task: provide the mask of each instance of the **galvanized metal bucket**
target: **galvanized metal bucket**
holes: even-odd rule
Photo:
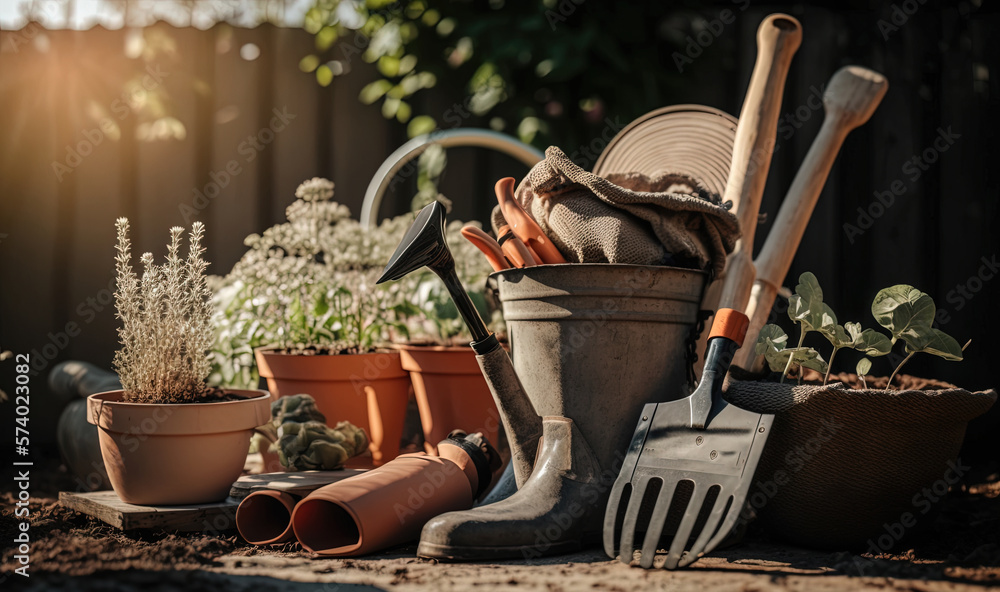
[[[564,264],[504,270],[491,276],[496,282],[511,343],[514,368],[539,416],[556,415],[572,418],[592,448],[604,471],[617,471],[643,406],[648,402],[677,400],[687,395],[685,351],[690,332],[696,322],[707,275],[699,270],[664,267],[610,264]]]

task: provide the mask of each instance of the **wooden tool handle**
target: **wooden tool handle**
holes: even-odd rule
[[[741,310],[746,308],[755,274],[752,258],[753,243],[760,203],[775,143],[777,122],[786,78],[791,59],[801,43],[802,35],[801,26],[795,18],[784,14],[771,14],[761,23],[757,35],[758,52],[754,68],[740,115],[734,143],[732,162],[723,201],[732,201],[739,219],[742,235],[736,249],[728,260],[719,307]]]
[[[828,83],[823,99],[825,115],[820,131],[814,140],[785,197],[775,221],[755,262],[757,273],[756,281],[746,310],[751,319],[749,331],[750,344],[738,352],[734,363],[745,368],[752,356],[752,347],[760,330],[766,322],[779,287],[783,283],[831,168],[848,133],[868,120],[882,100],[888,88],[888,82],[883,75],[859,66],[846,66],[835,73]]]

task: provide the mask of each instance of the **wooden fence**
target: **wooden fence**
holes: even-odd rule
[[[384,157],[406,140],[402,127],[357,101],[358,92],[374,75],[357,59],[352,72],[325,89],[298,68],[299,59],[312,51],[313,39],[302,31],[267,26],[240,30],[220,24],[208,30],[179,29],[160,23],[145,32],[160,50],[153,61],[126,57],[127,31],[40,31],[36,28],[0,32],[0,342],[16,352],[37,352],[38,367],[64,359],[85,359],[108,367],[117,339],[110,295],[115,217],[126,215],[133,221],[135,251],[163,252],[169,226],[186,223],[191,214],[206,222],[212,273],[225,273],[243,252],[242,238],[282,219],[299,181],[321,175],[336,182],[336,198],[358,215],[364,190]],[[801,20],[806,35],[789,74],[779,138],[763,205],[766,216],[758,233],[758,246],[824,116],[814,97],[837,67],[855,62],[887,74],[891,89],[869,124],[851,134],[829,179],[786,285],[805,269],[815,271],[841,318],[874,325],[867,306],[878,287],[908,282],[934,295],[945,314],[943,328],[961,340],[974,339],[963,365],[915,358],[910,368],[979,389],[995,385],[990,363],[1000,355],[994,304],[1000,291],[997,264],[997,150],[1000,19],[994,10],[922,7],[885,39],[878,20],[892,19],[890,4],[876,10],[783,7]],[[753,65],[755,28],[771,8],[750,6],[685,70],[691,82],[678,90],[675,103],[702,103],[737,113]],[[471,150],[452,150],[442,191],[457,202],[457,218],[486,217],[492,181],[503,175],[522,176],[524,168],[508,159]],[[169,113],[183,126],[183,137],[141,142],[136,133],[178,133],[179,128],[147,129],[146,109],[134,108],[121,93],[129,79],[152,86],[149,97],[165,91]],[[404,187],[382,205],[383,215],[403,212],[411,194]],[[441,113],[458,98],[429,93],[424,107]],[[248,43],[262,50],[256,60],[243,59],[239,51]],[[100,125],[110,115],[117,129]]]

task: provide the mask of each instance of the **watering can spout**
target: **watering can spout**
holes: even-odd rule
[[[515,372],[510,357],[487,327],[462,285],[455,271],[455,262],[445,239],[446,220],[444,206],[435,200],[420,211],[393,254],[377,284],[400,279],[411,272],[427,267],[440,277],[474,339],[471,345],[495,400],[509,441],[512,455],[511,465],[518,485],[522,484],[530,475],[541,433],[541,421]]]
[[[435,201],[420,211],[393,254],[376,284],[397,280],[414,271],[426,266],[439,275],[454,269],[454,260],[448,248],[445,238],[446,223],[444,206],[439,202]]]

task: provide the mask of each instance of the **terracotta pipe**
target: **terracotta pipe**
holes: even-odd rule
[[[417,539],[425,522],[443,513],[471,508],[476,497],[489,485],[491,474],[486,455],[476,458],[480,448],[450,439],[438,444],[439,457],[420,453],[402,455],[379,468],[323,487],[311,493],[295,506],[291,520],[293,531],[304,549],[322,556],[355,556],[369,553]]]
[[[236,511],[236,526],[241,536],[249,543],[259,545],[279,544],[295,540],[291,519],[294,508],[300,498],[285,492],[273,490],[264,490],[251,493],[241,502]]]

